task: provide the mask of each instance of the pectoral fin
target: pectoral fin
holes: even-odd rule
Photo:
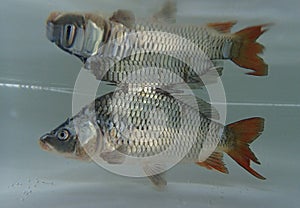
[[[117,149],[110,152],[111,151],[105,151],[100,153],[100,157],[108,163],[111,164],[122,164],[125,160],[125,155],[122,150],[123,150],[123,147],[122,146]]]

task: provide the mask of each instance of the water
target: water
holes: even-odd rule
[[[45,36],[45,19],[52,10],[104,11],[108,14],[115,9],[126,8],[134,11],[140,16],[149,16],[158,9],[159,1],[134,0],[120,1],[98,1],[94,0],[82,1],[77,0],[59,1],[14,0],[10,1],[2,1],[0,11],[1,17],[0,90],[0,130],[1,134],[0,157],[1,164],[0,179],[0,199],[1,207],[31,207],[43,204],[43,207],[146,207],[150,205],[154,207],[273,207],[298,207],[300,203],[298,197],[300,193],[299,170],[299,135],[300,111],[299,52],[300,48],[299,33],[299,0],[278,1],[218,0],[186,1],[178,2],[178,22],[201,23],[224,20],[239,20],[233,30],[238,30],[245,26],[268,22],[274,23],[273,27],[259,39],[266,47],[264,58],[269,65],[269,77],[253,77],[244,75],[243,70],[227,61],[222,79],[226,92],[227,101],[229,102],[227,123],[254,116],[260,116],[266,119],[265,130],[258,140],[251,147],[261,161],[261,166],[252,166],[266,177],[266,181],[258,180],[248,174],[228,157],[224,159],[231,174],[225,175],[203,169],[191,164],[178,165],[167,174],[168,188],[161,192],[153,189],[147,179],[134,179],[114,175],[91,163],[69,160],[40,150],[37,144],[37,138],[62,122],[71,114],[72,89],[81,65],[80,61],[60,50],[48,41]]]

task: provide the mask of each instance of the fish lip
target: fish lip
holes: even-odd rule
[[[47,22],[46,34],[48,41],[49,39],[52,43],[53,42],[55,41],[54,34],[53,35],[54,31],[54,27],[53,23],[49,22]]]
[[[50,42],[53,42],[58,43],[60,41],[61,35],[61,31],[64,29],[62,28],[64,27],[55,25],[51,22],[47,22],[46,30],[46,34],[47,38]]]

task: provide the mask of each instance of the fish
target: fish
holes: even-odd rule
[[[126,163],[130,158],[141,159],[140,165],[145,174],[156,187],[164,187],[168,184],[163,174],[167,171],[168,163],[176,159],[176,162],[193,163],[203,167],[225,173],[229,173],[223,161],[223,153],[227,154],[243,168],[258,179],[266,179],[250,166],[252,162],[261,164],[250,148],[249,145],[261,135],[264,129],[264,119],[260,117],[252,117],[229,124],[225,126],[217,121],[219,114],[215,108],[205,101],[199,98],[184,94],[172,93],[154,87],[143,87],[138,89],[126,88],[120,88],[99,97],[84,107],[74,116],[68,119],[56,128],[40,137],[39,141],[40,147],[44,150],[62,155],[66,157],[84,161],[102,161],[106,164],[118,166],[124,165],[128,168],[132,167]]]
[[[130,10],[117,10],[111,17],[106,18],[94,13],[52,12],[47,19],[46,24],[47,37],[50,41],[55,43],[58,47],[67,52],[78,57],[83,63],[84,68],[92,72],[98,80],[108,81],[115,84],[119,84],[131,73],[136,72],[137,76],[142,76],[137,71],[141,68],[149,68],[150,74],[159,74],[159,69],[164,68],[176,74],[187,83],[196,83],[202,80],[198,77],[216,69],[224,69],[218,64],[218,60],[230,60],[239,66],[251,70],[246,74],[256,76],[266,76],[268,73],[268,66],[259,55],[263,53],[264,46],[256,41],[261,35],[267,31],[270,24],[264,24],[248,27],[239,31],[234,33],[230,33],[231,28],[236,24],[236,21],[209,23],[205,25],[198,25],[180,24],[174,23],[174,14],[176,11],[176,5],[167,2],[160,11],[153,15],[152,21],[140,21],[136,20],[135,15]],[[173,80],[171,79],[170,83],[178,83],[178,79]],[[170,77],[163,77],[163,81],[171,78]],[[218,70],[217,77],[221,74]]]

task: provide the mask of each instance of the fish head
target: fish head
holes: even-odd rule
[[[55,43],[58,47],[65,51],[78,57],[81,61],[85,63],[86,59],[94,55],[98,52],[99,46],[103,39],[106,22],[101,16],[95,15],[88,13],[72,13],[52,12],[49,16],[46,23],[46,33],[48,40]]]
[[[47,133],[40,138],[39,140],[39,144],[42,149],[49,152],[57,153],[64,156],[68,158],[83,160],[90,160],[90,158],[81,142],[79,138],[79,137],[83,135],[78,134],[78,133],[74,124],[74,119],[67,119],[66,121],[56,128],[49,133]]]

